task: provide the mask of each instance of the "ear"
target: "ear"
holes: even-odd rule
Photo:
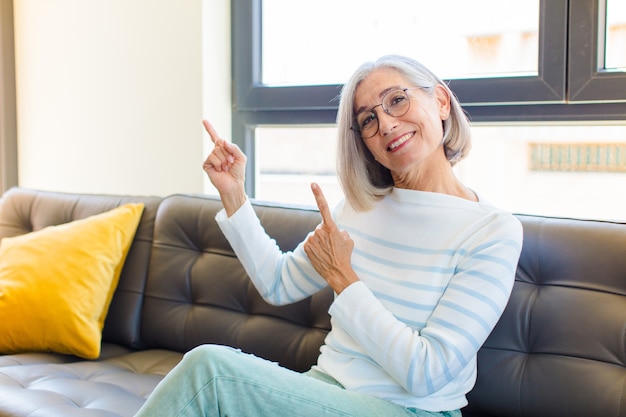
[[[451,99],[450,94],[446,88],[440,84],[436,84],[434,93],[436,101],[439,107],[439,112],[441,120],[447,120],[450,114],[451,103]]]

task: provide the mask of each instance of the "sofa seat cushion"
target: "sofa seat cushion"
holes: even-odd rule
[[[47,363],[7,366],[0,367],[0,416],[19,415],[55,417],[70,417],[75,415],[99,417],[133,416],[159,382],[182,358],[182,353],[155,349],[129,353],[96,361],[80,361],[64,363]]]
[[[0,368],[7,366],[26,365],[60,363],[69,363],[83,361],[83,359],[73,355],[55,353],[51,352],[28,352],[12,354],[0,355]],[[121,345],[112,343],[103,343],[101,347],[101,354],[99,359],[103,360],[124,355],[135,351]]]

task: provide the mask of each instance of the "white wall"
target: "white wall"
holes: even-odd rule
[[[230,140],[232,128],[232,104],[231,95],[232,87],[231,78],[231,16],[230,9],[232,0],[204,0],[203,26],[204,30],[203,39],[203,65],[204,87],[203,92],[204,110],[203,117],[209,120],[224,139]],[[202,163],[213,147],[212,143],[208,135],[203,133],[203,152]],[[203,191],[208,194],[217,194],[216,190],[209,181],[207,176],[203,174],[204,184]]]
[[[201,167],[208,143],[200,124],[206,110],[213,110],[215,125],[230,130],[230,0],[14,0],[18,123],[19,184],[25,187],[73,192],[158,195],[182,192],[203,192],[207,187]],[[209,56],[213,65],[203,68]]]

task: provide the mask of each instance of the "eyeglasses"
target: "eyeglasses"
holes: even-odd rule
[[[355,120],[355,125],[350,128],[359,133],[362,139],[369,139],[378,133],[379,127],[379,120],[374,110],[377,107],[381,106],[384,112],[390,116],[395,117],[400,117],[407,113],[410,107],[410,100],[407,91],[410,89],[421,88],[419,87],[397,89],[387,92],[382,98],[382,102],[372,108],[368,111],[363,111],[356,115]]]

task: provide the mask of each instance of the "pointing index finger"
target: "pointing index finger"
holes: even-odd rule
[[[318,184],[312,182],[311,187],[313,193],[322,218],[323,226],[332,229],[337,229],[336,224],[333,219],[327,202],[325,197],[321,189]]]
[[[206,119],[202,121],[202,122],[205,129],[209,135],[213,143],[215,144],[220,138],[218,134],[210,122],[209,123]]]

